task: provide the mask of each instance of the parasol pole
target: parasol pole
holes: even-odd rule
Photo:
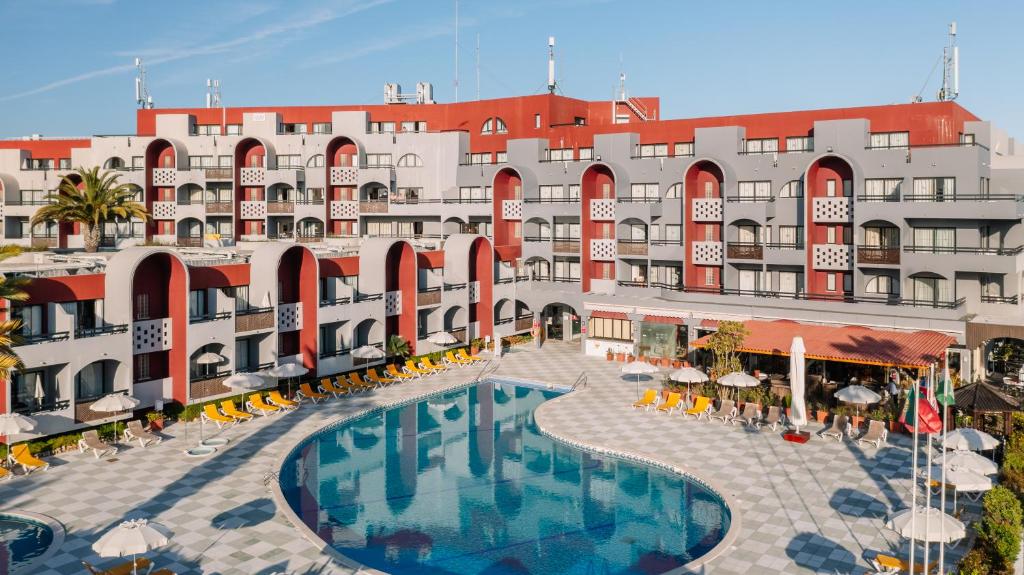
[[[917,397],[920,393],[918,383],[915,381],[912,389],[914,405],[908,405],[908,409],[914,409],[913,432],[913,439],[911,485],[911,534],[909,562],[909,573],[915,573],[915,566],[916,537],[917,531],[916,527],[917,483],[918,457],[918,447],[919,429],[918,420],[920,416],[917,401]],[[912,399],[908,397],[908,402]]]
[[[940,507],[945,514],[946,498],[946,459],[947,451],[945,445],[948,432],[948,423],[947,419],[948,415],[947,394],[953,391],[949,370],[949,351],[948,348],[944,350],[943,381],[942,422],[943,428],[943,432],[941,445],[942,453],[941,489],[940,494]],[[939,564],[939,575],[944,575],[945,521],[942,521],[940,528],[939,556],[938,560]],[[955,515],[955,505],[952,513]]]
[[[930,432],[926,434],[926,494],[925,539],[922,565],[926,567],[929,563],[929,558],[930,542],[929,542],[931,511],[930,513],[932,451],[933,453],[932,437],[934,434]],[[929,372],[926,399],[930,401],[934,396],[935,363],[932,363],[929,367]]]

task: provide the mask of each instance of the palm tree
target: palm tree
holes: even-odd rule
[[[19,340],[18,332],[22,324],[21,319],[9,319],[0,321],[0,381],[9,381],[11,370],[22,366],[21,361],[12,348]],[[10,278],[0,274],[0,301],[23,301],[29,298],[24,289],[29,280],[18,277]],[[7,259],[21,253],[21,249],[17,246],[5,245],[0,247],[0,261]]]
[[[99,166],[89,169],[79,167],[75,172],[81,180],[81,188],[67,174],[62,180],[56,192],[46,197],[51,203],[39,209],[31,219],[32,226],[44,222],[75,222],[83,225],[85,251],[90,253],[98,251],[101,227],[103,223],[117,219],[126,220],[133,218],[147,220],[151,217],[144,206],[133,199],[134,193],[129,184],[118,184],[119,174],[111,171],[100,172]]]
[[[410,343],[401,336],[396,334],[389,337],[387,344],[387,354],[393,357],[398,357],[405,359],[411,355]]]

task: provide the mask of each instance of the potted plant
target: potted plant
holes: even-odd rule
[[[614,357],[614,355],[610,347],[606,351],[606,360],[610,362],[611,361],[613,361]]]
[[[481,340],[479,339],[472,339],[470,346],[470,355],[476,355],[479,353]]]
[[[627,353],[625,357],[625,360],[627,363],[632,362],[635,360],[635,356],[631,353]]]
[[[792,396],[786,395],[788,396],[784,396],[782,401],[783,403],[785,412],[787,419],[791,417],[791,412]]]
[[[164,415],[162,411],[152,411],[147,414],[147,418],[150,430],[155,431],[160,431],[164,429]]]
[[[641,362],[645,362],[647,361],[647,357],[645,355],[641,354],[637,357],[637,361]]]
[[[621,348],[620,348],[616,350],[615,355],[615,360],[618,362],[624,362],[626,358],[626,356],[625,352],[621,351]]]
[[[673,368],[678,369],[682,367],[683,362],[677,359],[671,360],[671,364]]]
[[[660,358],[660,365],[663,367],[670,367],[672,363],[671,359],[667,357],[664,357]]]

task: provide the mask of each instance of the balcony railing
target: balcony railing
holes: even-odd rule
[[[581,277],[562,276],[552,276],[551,281],[561,283],[581,283]],[[599,279],[598,277],[594,279]]]
[[[487,204],[492,202],[492,198],[444,198],[443,201],[444,204]]]
[[[294,202],[290,201],[267,201],[267,214],[290,214],[294,212]]]
[[[69,338],[69,332],[63,331],[59,332],[36,334],[23,334],[19,335],[14,343],[15,346],[32,345],[51,342],[64,341]]]
[[[514,320],[514,318],[510,317],[506,318],[498,318],[493,321],[496,326],[499,325],[511,324]]]
[[[871,203],[899,202],[901,199],[899,193],[892,193],[890,194],[860,194],[856,196],[856,201],[860,202]]]
[[[532,329],[533,318],[532,314],[528,314],[517,317],[515,321],[515,330],[520,331]]]
[[[253,307],[241,309],[235,311],[235,332],[243,332],[273,328],[276,324],[274,314],[274,309],[271,305],[266,307]]]
[[[192,316],[188,319],[190,324],[196,324],[230,319],[232,315],[230,311],[224,312],[210,313],[197,316]]]
[[[189,383],[191,398],[202,398],[229,393],[233,390],[222,383],[232,372],[227,370],[211,374],[191,374]]]
[[[453,291],[465,289],[467,287],[467,283],[444,283],[444,291]]]
[[[768,249],[787,251],[795,251],[804,249],[804,242],[768,242],[763,245]]]
[[[653,239],[649,242],[651,246],[682,246],[684,241],[680,238],[678,239]]]
[[[346,347],[341,347],[341,348],[329,350],[322,350],[319,352],[319,356],[321,359],[326,358],[335,357],[343,355],[350,353],[351,349]]]
[[[728,203],[767,203],[774,202],[775,198],[770,195],[756,195],[752,196],[744,195],[734,195],[732,196],[727,196],[724,200]]]
[[[961,194],[954,192],[953,193],[931,194],[904,194],[903,199],[909,202],[947,202],[970,201],[1014,201],[1018,200],[1018,196],[1012,193],[968,194]]]
[[[128,410],[119,412],[103,412],[91,410],[91,406],[103,397],[96,397],[75,402],[74,408],[75,416],[75,421],[79,423],[94,421],[130,413]],[[127,390],[121,390],[113,393],[127,394]]]
[[[175,240],[178,247],[203,247],[203,239],[200,235],[200,237],[179,237]]]
[[[643,288],[648,287],[648,282],[645,280],[619,280],[615,283],[620,287]]]
[[[371,201],[364,200],[359,202],[359,209],[361,213],[388,213],[388,202],[379,200]]]
[[[579,197],[555,198],[546,198],[534,197],[532,198],[524,198],[523,202],[529,204],[533,203],[544,204],[579,203],[581,201]]]
[[[876,295],[856,296],[845,294],[810,294],[802,292],[786,292],[766,290],[750,290],[731,288],[696,286],[680,286],[674,288],[652,283],[652,287],[660,287],[686,293],[751,296],[755,297],[849,303],[865,303],[889,305],[919,307],[928,307],[938,309],[958,309],[966,303],[966,298],[961,298],[954,300],[923,300],[902,298],[897,295]]]
[[[418,290],[417,299],[417,305],[420,306],[437,305],[441,303],[442,289],[440,286],[434,287],[422,288]]]
[[[763,259],[763,245],[759,243],[743,242],[729,242],[727,245],[727,258],[732,259],[745,259],[758,260]]]
[[[84,338],[96,337],[115,334],[126,333],[128,330],[128,324],[117,324],[115,325],[107,325],[89,328],[76,328],[74,332],[76,339]]]
[[[563,253],[580,253],[581,240],[577,238],[555,238],[553,242],[552,248],[554,252]]]
[[[231,180],[233,177],[233,168],[205,168],[205,178],[208,180]]]
[[[535,236],[524,236],[523,240],[525,244],[526,243],[545,243],[551,241],[551,237]]]
[[[207,214],[233,214],[233,203],[229,202],[206,202],[206,210]]]
[[[494,285],[510,284],[515,281],[515,277],[499,277],[494,280]]]
[[[322,299],[319,303],[319,307],[328,307],[338,305],[343,305],[351,303],[352,299],[351,297],[346,296],[344,297],[338,297],[331,299]]]
[[[621,256],[648,256],[648,242],[646,239],[632,240],[620,239],[617,243],[617,253]]]
[[[900,251],[899,247],[886,247],[867,245],[862,245],[857,247],[857,264],[875,264],[896,265],[900,264]]]
[[[646,204],[661,203],[661,197],[655,197],[625,196],[616,198],[616,203],[639,204]]]
[[[1018,296],[1016,295],[1009,296],[997,295],[991,295],[983,294],[980,299],[982,303],[1005,304],[1009,304],[1016,305],[1018,302]]]
[[[356,293],[354,297],[354,302],[378,301],[383,299],[383,293]]]
[[[34,248],[55,248],[59,246],[59,237],[37,236],[31,237],[31,246]]]
[[[1011,248],[1001,247],[976,247],[954,246],[920,246],[911,245],[902,247],[907,253],[956,254],[991,255],[1004,256],[1015,256],[1021,254],[1024,250],[1024,246],[1019,246]]]
[[[463,344],[467,342],[467,328],[463,327],[464,328],[451,329],[446,331],[456,338],[459,342]]]
[[[66,410],[70,405],[70,400],[60,400],[40,401],[34,398],[27,399],[30,403],[26,405],[15,406],[11,411],[24,415],[31,415],[37,413],[45,413]]]

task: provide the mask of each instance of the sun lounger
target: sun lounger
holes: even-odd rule
[[[142,425],[141,421],[137,420],[130,420],[123,434],[124,441],[129,442],[133,440],[139,440],[140,447],[144,448],[149,444],[157,444],[161,442],[162,438],[152,433],[145,430]]]
[[[876,573],[888,575],[897,575],[903,573],[909,573],[910,567],[909,562],[905,559],[892,556],[880,553],[870,560],[872,565],[876,570]],[[915,561],[914,573],[925,573],[924,567],[921,561]],[[934,561],[928,565],[927,573],[932,573],[937,569],[938,562]]]
[[[462,367],[472,364],[474,362],[471,360],[463,359],[458,357],[451,351],[447,351],[445,354],[445,363],[450,366],[452,365]]]
[[[304,383],[300,383],[297,394],[301,397],[307,398],[313,401],[314,405],[320,401],[328,399],[330,396],[324,393],[313,390],[310,383],[306,382]]]
[[[366,374],[370,381],[377,384],[382,387],[395,383],[397,380],[393,378],[382,376],[378,374],[375,368],[368,369]]]
[[[819,435],[823,438],[832,437],[841,442],[843,438],[843,436],[848,434],[850,425],[848,416],[843,415],[834,415],[832,426],[829,428],[821,431]]]
[[[398,370],[397,366],[394,364],[388,364],[386,368],[387,376],[400,380],[408,380],[413,379],[417,377],[417,375],[409,373],[404,373]]]
[[[82,561],[82,564],[91,575],[131,575],[133,571],[133,563],[135,568],[141,573],[146,573],[152,566],[152,562],[144,557],[138,557],[134,561],[129,561],[118,565],[112,568],[105,570],[100,570],[95,567],[86,561]]]
[[[421,364],[425,369],[429,369],[438,372],[448,371],[449,366],[443,362],[439,364],[434,363],[429,357],[424,357],[421,362]]]
[[[357,393],[367,390],[360,386],[355,385],[345,377],[341,375],[335,377],[335,382],[336,386],[346,389],[350,395],[351,394]]]
[[[681,394],[676,392],[670,392],[664,402],[657,406],[657,411],[664,412],[670,414],[675,410],[679,410],[683,407]]]
[[[261,415],[266,416],[276,413],[281,412],[282,408],[265,402],[262,395],[257,393],[250,396],[247,405],[251,413],[257,413]]]
[[[777,406],[769,406],[767,416],[762,420],[757,421],[755,425],[759,429],[763,426],[769,427],[774,431],[782,422],[783,417],[781,408]]]
[[[709,415],[712,406],[710,398],[703,396],[699,396],[695,399],[693,407],[682,412],[682,416],[690,415],[694,416],[698,421],[702,415]]]
[[[733,424],[740,422],[748,426],[756,426],[756,425],[760,418],[760,405],[749,402],[744,405],[744,408],[741,414],[731,419]]]
[[[857,443],[868,443],[872,444],[877,448],[887,441],[887,431],[884,422],[876,420],[869,420],[868,429],[857,439]]]
[[[298,401],[291,400],[283,397],[278,390],[273,390],[268,393],[267,399],[270,403],[285,410],[292,410],[297,409],[300,405]]]
[[[235,419],[226,415],[220,413],[215,404],[207,404],[203,406],[203,410],[201,416],[203,420],[215,423],[219,429],[231,425],[235,423]]]
[[[475,362],[484,361],[484,358],[476,355],[471,355],[467,352],[465,348],[460,348],[457,353],[457,357],[465,360],[469,360]]]
[[[419,368],[413,360],[407,360],[405,363],[405,369],[407,373],[413,374],[421,377],[437,371],[433,369]]]
[[[352,385],[356,387],[365,391],[376,389],[378,386],[363,380],[359,373],[354,372],[349,375],[349,379]]]
[[[13,473],[5,467],[0,466],[0,480],[8,480],[13,478]]]
[[[31,454],[30,450],[26,444],[20,444],[12,447],[8,456],[12,462],[21,466],[23,470],[27,473],[37,470],[45,470],[49,468],[49,464]]]
[[[632,404],[633,408],[643,408],[645,411],[656,404],[658,395],[655,389],[646,389],[641,399]]]
[[[234,400],[230,399],[221,401],[221,410],[223,414],[234,419],[238,422],[242,422],[250,420],[254,418],[254,415],[238,409],[235,404]]]
[[[110,445],[100,439],[97,430],[88,430],[83,433],[82,437],[78,442],[78,447],[81,454],[90,449],[97,460],[106,454],[115,455],[117,452],[117,448]]]
[[[719,409],[713,412],[709,412],[708,417],[709,421],[712,421],[719,418],[723,423],[729,423],[736,413],[735,404],[733,400],[722,400]]]
[[[336,398],[350,393],[348,386],[343,387],[336,384],[329,378],[322,378],[319,388],[321,392],[332,394]]]

